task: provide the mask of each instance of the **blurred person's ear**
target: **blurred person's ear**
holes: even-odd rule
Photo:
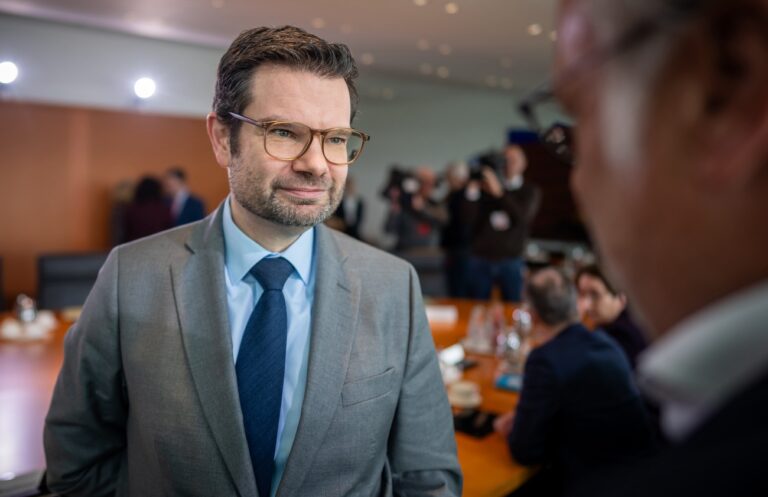
[[[215,113],[211,112],[206,117],[206,127],[216,160],[220,167],[226,168],[230,165],[231,159],[231,155],[229,133],[229,127],[220,121]]]
[[[739,191],[753,184],[761,176],[765,179],[768,167],[768,0],[746,0],[733,2],[721,2],[722,8],[711,13],[697,29],[697,35],[706,55],[704,70],[699,76],[703,82],[701,107],[702,113],[700,142],[704,148],[699,178],[710,189],[717,192]]]

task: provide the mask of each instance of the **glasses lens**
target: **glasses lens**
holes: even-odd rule
[[[323,148],[326,159],[330,162],[336,164],[348,164],[354,161],[359,155],[362,149],[364,141],[362,134],[352,129],[336,129],[328,132],[323,143]]]
[[[311,138],[311,131],[309,127],[299,123],[273,123],[266,131],[266,151],[275,158],[286,160],[294,160],[301,154]]]

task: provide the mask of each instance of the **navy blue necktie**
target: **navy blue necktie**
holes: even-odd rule
[[[283,257],[262,259],[250,271],[264,290],[247,323],[236,361],[236,371],[240,401],[246,435],[258,490],[260,497],[269,497],[273,472],[285,366],[287,327],[287,308],[282,291],[286,280],[293,270],[293,266]]]

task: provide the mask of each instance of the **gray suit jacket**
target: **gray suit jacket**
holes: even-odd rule
[[[116,248],[108,258],[78,320],[65,338],[65,357],[46,422],[44,437],[49,485],[53,491],[72,496],[160,496],[251,497],[257,495],[239,404],[225,296],[222,208],[204,220]],[[317,277],[311,331],[307,384],[298,431],[276,496],[459,496],[461,480],[450,413],[422,303],[417,275],[409,264],[320,225],[316,232]]]

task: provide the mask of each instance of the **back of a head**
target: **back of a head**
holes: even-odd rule
[[[546,325],[550,326],[563,325],[578,321],[577,298],[577,291],[572,281],[564,271],[555,267],[550,267],[538,271],[531,276],[526,287],[526,300],[540,320]]]
[[[156,179],[150,176],[146,176],[141,179],[136,188],[134,195],[134,202],[139,203],[145,203],[155,201],[162,201],[163,195],[162,184]]]

